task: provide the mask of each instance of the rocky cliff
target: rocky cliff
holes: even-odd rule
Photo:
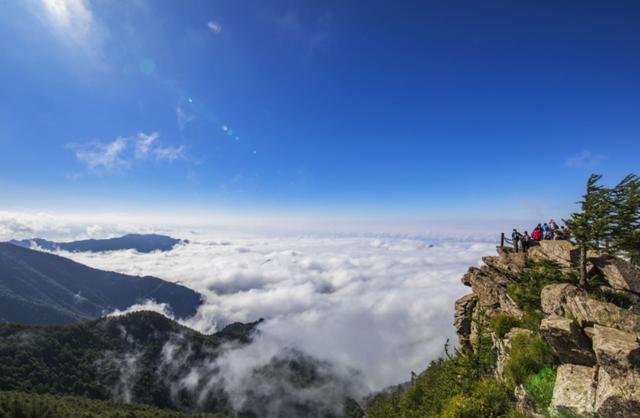
[[[580,289],[575,283],[575,269],[579,254],[578,248],[567,241],[542,241],[526,254],[499,247],[497,256],[483,258],[483,267],[471,267],[461,281],[472,288],[472,293],[459,299],[455,306],[455,325],[459,339],[461,350],[476,350],[480,333],[490,333],[497,354],[496,377],[500,382],[510,378],[506,371],[510,360],[512,343],[520,336],[540,336],[553,349],[555,382],[550,403],[544,411],[530,399],[530,395],[522,384],[514,385],[519,410],[527,416],[557,415],[564,416],[625,417],[640,417],[640,270],[623,259],[604,254],[589,253],[589,284],[586,289]]]

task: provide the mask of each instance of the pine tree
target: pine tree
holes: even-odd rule
[[[602,175],[591,174],[587,182],[586,192],[581,203],[581,211],[573,213],[569,219],[564,221],[570,228],[580,249],[580,280],[579,284],[583,289],[586,285],[587,271],[587,254],[588,250],[592,249],[596,250],[609,243],[613,238],[612,221],[613,219],[612,190],[601,186],[598,183]]]
[[[634,174],[630,174],[623,179],[612,191],[611,195],[614,213],[612,221],[612,250],[617,253],[621,253],[629,257],[630,261],[635,264],[640,264],[640,178]]]

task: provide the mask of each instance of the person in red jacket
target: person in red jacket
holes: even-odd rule
[[[542,228],[539,226],[538,226],[532,231],[531,236],[531,238],[535,241],[540,241],[542,238]]]

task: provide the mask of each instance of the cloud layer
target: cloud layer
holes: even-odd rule
[[[290,348],[298,349],[316,358],[328,361],[341,370],[360,370],[364,391],[375,390],[407,380],[411,371],[422,371],[429,361],[441,354],[446,340],[455,338],[453,327],[453,301],[469,291],[460,284],[459,279],[469,265],[477,264],[481,256],[491,252],[493,245],[481,243],[443,243],[433,246],[421,240],[399,239],[291,237],[236,237],[194,242],[164,253],[141,254],[134,251],[122,251],[106,253],[60,253],[65,256],[94,267],[139,275],[152,275],[184,284],[204,294],[206,301],[196,316],[185,324],[204,332],[212,332],[233,321],[249,322],[262,318],[268,319],[261,327],[262,333],[247,354],[258,352],[271,353]],[[166,313],[166,307],[147,305],[133,309],[152,308]],[[273,357],[260,360],[266,363]]]

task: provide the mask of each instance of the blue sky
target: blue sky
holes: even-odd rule
[[[600,172],[612,183],[631,171],[637,172],[640,159],[640,4],[635,1],[542,1],[538,2],[472,1],[134,1],[47,0],[4,3],[0,23],[0,203],[3,209],[117,210],[223,211],[258,215],[263,212],[284,213],[496,218],[532,216],[564,216],[578,198],[589,173]]]

